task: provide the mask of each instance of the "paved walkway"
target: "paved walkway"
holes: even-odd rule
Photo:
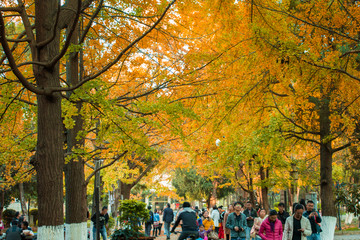
[[[334,238],[334,240],[360,240],[360,235],[336,235]],[[166,240],[166,236],[164,234],[163,236],[163,231],[162,234],[162,235],[157,237],[156,240]],[[171,240],[177,240],[179,235],[171,234]]]
[[[360,235],[336,235],[334,239],[335,240],[360,240]]]

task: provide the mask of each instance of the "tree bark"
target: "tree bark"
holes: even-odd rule
[[[3,190],[1,191],[0,192],[0,219],[2,219],[2,215],[4,207],[5,201],[5,191]]]
[[[24,187],[22,182],[20,183],[19,184],[19,194],[21,206],[22,212],[22,214],[26,215],[27,213],[26,201],[24,195]]]
[[[268,177],[268,169],[265,170],[263,166],[260,166],[259,172],[261,180],[261,190],[262,202],[263,208],[267,211],[265,212],[269,212],[270,209],[268,195],[268,189],[266,181]]]
[[[80,227],[76,230],[70,225],[86,224],[86,217],[87,213],[86,202],[86,186],[84,170],[84,160],[80,157],[74,157],[66,164],[65,169],[66,206],[66,216],[65,221],[67,225],[67,230],[66,239],[78,240],[74,238],[86,239],[87,236],[86,231],[86,226],[84,230]],[[82,102],[77,102],[76,105],[78,115],[73,117],[75,125],[72,129],[67,129],[67,136],[66,140],[68,149],[67,150],[68,154],[71,156],[73,149],[81,147],[84,145],[84,138],[77,139],[79,133],[83,128],[83,120],[80,113],[82,108]],[[74,52],[69,55],[66,67],[66,73],[67,81],[70,86],[76,85],[79,81],[79,56],[78,52]],[[78,41],[78,27],[73,34],[71,40],[71,44],[77,45]],[[80,236],[72,233],[73,231],[84,231]]]
[[[329,107],[330,101],[327,97],[322,99],[321,107],[319,112],[320,132],[320,180],[321,196],[322,212],[323,216],[336,216],[336,211],[334,197],[334,185],[332,177],[332,142],[328,140],[331,134],[330,105]]]
[[[60,229],[64,222],[63,217],[63,173],[64,163],[63,140],[63,126],[61,116],[61,96],[59,92],[46,95],[37,95],[38,112],[37,123],[37,148],[34,165],[37,172],[37,178],[39,226],[38,239],[40,240],[45,239],[49,240],[56,239],[63,239],[60,234]],[[55,21],[58,2],[57,0],[35,0],[35,17],[36,40],[41,42],[51,38],[54,32],[51,27]],[[40,89],[46,89],[49,87],[60,87],[59,74],[59,63],[50,68],[34,66],[34,72],[37,85]],[[37,56],[33,56],[34,60],[44,62],[50,62],[59,52],[60,41],[59,32],[57,32],[53,40],[44,47],[37,49]]]
[[[131,188],[132,189],[134,185],[132,184],[128,184],[121,182],[121,195],[123,195],[123,199],[126,200],[130,199],[131,192]]]

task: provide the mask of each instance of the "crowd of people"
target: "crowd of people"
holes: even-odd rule
[[[4,224],[1,220],[0,223],[0,239],[13,240],[14,240],[34,239],[35,235],[32,230],[29,226],[29,224],[24,215],[20,215],[20,213],[16,212],[14,217],[11,222],[10,227],[10,229],[9,227],[3,235],[2,231],[4,230]]]
[[[321,224],[322,219],[319,212],[315,210],[314,202],[310,200],[305,204],[294,204],[292,215],[285,211],[285,203],[278,203],[278,211],[274,210],[267,211],[261,208],[255,211],[251,202],[247,202],[245,206],[240,202],[236,202],[228,206],[227,211],[223,210],[222,206],[218,207],[214,206],[210,212],[206,209],[200,210],[196,207],[191,207],[190,203],[185,202],[175,218],[176,219],[171,231],[169,231],[170,225],[174,217],[169,204],[162,215],[162,220],[165,225],[165,233],[168,239],[170,239],[170,233],[175,231],[178,226],[181,225],[182,230],[178,239],[183,240],[189,238],[200,240],[217,240],[221,239],[232,240],[320,240]],[[153,237],[161,233],[161,226],[159,233],[157,230],[161,217],[161,213],[155,217],[156,213],[152,213],[154,222],[148,224],[146,234],[150,236],[151,226],[153,226]]]

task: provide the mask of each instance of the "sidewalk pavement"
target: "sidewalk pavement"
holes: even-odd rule
[[[360,240],[360,234],[356,235],[336,235],[334,238],[334,240]]]

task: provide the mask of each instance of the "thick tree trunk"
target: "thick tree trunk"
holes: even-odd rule
[[[261,190],[262,202],[263,208],[267,211],[265,212],[269,212],[270,209],[268,195],[268,187],[266,185],[266,181],[268,177],[268,172],[267,168],[266,170],[261,166],[259,170],[259,172],[261,180]]]
[[[208,196],[207,200],[206,198],[207,209],[210,209],[211,207],[211,194],[210,196]]]
[[[123,199],[126,200],[130,199],[131,191],[132,187],[133,189],[133,184],[128,184],[121,182],[121,195],[123,195]]]
[[[66,226],[66,240],[87,240],[87,222],[86,217],[87,213],[86,200],[86,186],[84,170],[84,160],[80,157],[74,157],[65,165],[65,177],[66,199],[66,216],[65,220]],[[67,151],[71,156],[73,149],[81,147],[84,145],[84,138],[77,138],[79,133],[83,128],[83,120],[81,114],[82,102],[76,103],[77,115],[73,117],[75,124],[73,128],[67,130],[67,136],[66,140],[68,148]],[[70,54],[66,67],[67,83],[72,86],[77,84],[79,81],[79,54],[76,52]],[[78,29],[76,29],[71,38],[71,43],[75,45],[78,43]],[[76,6],[72,7],[76,9]]]
[[[320,139],[321,143],[320,148],[320,180],[321,196],[322,212],[323,216],[336,216],[336,211],[334,197],[334,185],[332,177],[332,148],[331,141],[328,140],[331,134],[331,125],[330,114],[329,99],[325,98],[322,100],[321,107],[319,112],[320,130]]]
[[[4,207],[5,201],[5,191],[1,190],[3,191],[0,191],[0,219],[2,219],[2,215]]]
[[[26,201],[24,195],[24,187],[22,182],[20,183],[19,184],[19,194],[21,206],[22,212],[22,214],[26,215],[27,213]]]
[[[63,225],[64,221],[63,216],[63,173],[64,163],[63,140],[63,126],[61,116],[61,97],[60,93],[50,93],[47,95],[37,95],[38,112],[37,123],[37,146],[34,165],[37,172],[38,210],[39,217],[38,240],[59,240],[64,239],[64,234]],[[37,43],[51,39],[54,32],[51,26],[55,23],[58,1],[56,0],[35,0],[35,13],[36,17],[35,21],[36,37]],[[59,67],[56,63],[55,66],[50,68],[35,66],[34,69],[35,77],[38,87],[45,89],[49,87],[60,87],[59,74]],[[59,33],[57,33],[53,40],[48,44],[37,51],[37,56],[33,56],[35,60],[42,62],[50,62],[59,52]]]

